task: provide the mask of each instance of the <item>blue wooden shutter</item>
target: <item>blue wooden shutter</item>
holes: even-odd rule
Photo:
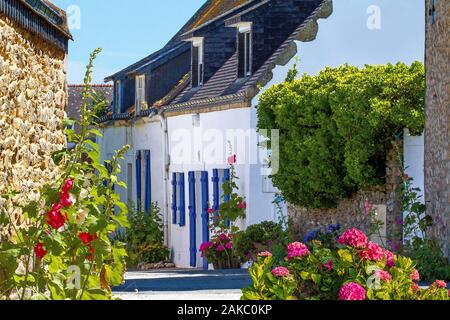
[[[196,236],[197,238],[196,229],[196,199],[195,184],[196,180],[195,177],[195,172],[189,172],[188,183],[189,181],[189,214],[190,236],[190,267],[196,267],[197,261],[196,262],[197,255]]]
[[[214,215],[215,219],[218,219],[218,213],[220,202],[220,193],[219,184],[220,180],[219,175],[219,171],[218,169],[214,169],[213,172],[212,183],[213,181],[213,208],[215,212]]]
[[[172,224],[176,224],[177,222],[177,175],[178,174],[174,173],[172,175]]]
[[[142,211],[142,183],[141,179],[142,171],[141,161],[142,157],[141,155],[142,153],[141,151],[137,151],[136,158],[136,172],[137,200],[136,207],[138,211]]]
[[[145,211],[148,215],[150,213],[151,205],[151,152],[147,149],[145,152],[144,150],[145,168],[145,180]]]
[[[202,197],[202,237],[203,242],[208,242],[209,240],[209,216],[208,211],[209,205],[208,201],[209,197],[208,178],[208,172],[204,171],[201,175]],[[206,258],[204,258],[203,263],[203,268],[208,271],[208,262]]]
[[[179,180],[178,182],[180,195],[179,193],[179,202],[178,206],[179,218],[179,225],[180,227],[184,227],[186,223],[185,210],[185,174],[180,172],[179,176]]]
[[[230,169],[226,169],[224,170],[223,183],[230,181]],[[224,196],[224,202],[228,202],[230,199],[230,197],[228,196]],[[229,228],[231,224],[228,218],[226,223]]]

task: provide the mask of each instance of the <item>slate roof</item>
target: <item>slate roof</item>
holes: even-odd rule
[[[81,116],[81,107],[83,100],[82,94],[85,86],[83,85],[68,85],[68,104],[66,110],[67,116],[72,119],[79,120]],[[113,99],[113,85],[100,84],[102,85],[92,85],[93,90],[98,93],[103,94],[106,100],[112,103]]]
[[[0,11],[29,31],[39,35],[51,43],[67,51],[68,40],[72,38],[67,22],[66,12],[47,0],[0,0]]]
[[[276,62],[292,45],[293,41],[297,39],[299,34],[305,27],[308,23],[317,19],[317,15],[327,1],[316,1],[312,0],[300,1],[295,1],[301,7],[305,7],[303,15],[299,14],[299,23],[275,48],[264,61],[260,67],[248,78],[237,78],[237,51],[232,55],[204,85],[197,88],[192,88],[188,83],[182,93],[172,100],[170,104],[164,107],[166,111],[187,109],[202,105],[209,106],[226,101],[228,103],[242,101],[247,101],[253,98],[259,90],[257,86],[266,84],[272,76],[271,72]],[[242,11],[226,20],[231,24],[236,22],[257,19],[260,11],[266,10],[269,5],[278,1],[287,1],[285,0],[262,0],[264,1],[254,2],[254,6]],[[276,41],[270,35],[267,39],[261,39],[264,41]],[[270,25],[274,21],[265,21],[261,24]],[[288,60],[297,52],[295,51],[291,55]]]
[[[144,64],[150,65],[172,50],[186,46],[182,40],[193,36],[205,36],[205,50],[216,50],[218,59],[211,59],[209,63],[205,61],[205,82],[202,87],[192,88],[190,81],[190,74],[186,75],[175,88],[149,109],[140,114],[144,116],[153,112],[153,108],[169,111],[191,111],[200,108],[237,102],[249,102],[257,93],[260,85],[264,86],[272,77],[272,70],[276,64],[285,64],[297,53],[294,40],[309,41],[313,40],[317,31],[317,19],[328,17],[332,11],[332,0],[251,0],[245,1],[209,0],[163,49],[154,54],[149,56]],[[248,21],[253,22],[253,48],[255,57],[253,74],[246,78],[237,78],[237,53],[235,47],[236,29],[226,27],[240,21]],[[143,60],[125,69],[126,73],[143,67]],[[206,68],[210,68],[210,75],[206,77]],[[127,119],[127,115],[120,115],[120,119]]]
[[[207,0],[205,3],[193,16],[180,30],[162,49],[155,52],[135,63],[110,76],[105,79],[106,82],[110,81],[114,78],[121,74],[127,74],[136,70],[144,65],[149,66],[167,56],[168,52],[175,50],[182,51],[190,50],[190,45],[182,40],[183,34],[217,18],[226,13],[237,9],[241,6],[256,1],[254,0]]]

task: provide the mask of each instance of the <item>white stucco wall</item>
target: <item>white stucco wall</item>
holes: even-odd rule
[[[244,228],[250,224],[258,223],[267,220],[273,220],[274,214],[274,207],[272,203],[275,193],[263,192],[263,183],[260,171],[261,166],[258,162],[258,153],[256,131],[251,129],[256,128],[254,114],[256,110],[248,108],[243,108],[193,115],[185,115],[168,118],[168,126],[170,141],[170,153],[171,157],[170,176],[175,172],[184,172],[187,184],[188,171],[209,171],[209,194],[210,204],[213,204],[213,184],[211,180],[213,169],[223,169],[228,168],[227,159],[230,154],[237,154],[236,174],[239,178],[237,182],[240,194],[247,200],[247,219],[239,223],[240,228]],[[170,244],[173,250],[173,258],[177,266],[184,267],[189,267],[189,230],[188,207],[189,191],[186,184],[185,192],[186,206],[186,226],[182,227],[175,225],[170,225]]]

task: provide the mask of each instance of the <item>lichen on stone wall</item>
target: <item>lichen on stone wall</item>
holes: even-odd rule
[[[16,198],[19,203],[38,199],[37,191],[45,182],[57,178],[58,171],[50,156],[53,152],[62,149],[65,145],[65,138],[61,120],[65,117],[66,89],[65,52],[44,41],[39,37],[26,31],[0,13],[0,195],[11,189],[20,193]],[[20,211],[11,209],[11,213],[18,224],[23,223]],[[4,200],[0,200],[0,206],[6,207],[9,205]]]

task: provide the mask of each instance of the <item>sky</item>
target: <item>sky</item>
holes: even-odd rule
[[[74,40],[69,47],[68,77],[70,84],[82,83],[86,63],[90,52],[97,47],[104,49],[96,61],[93,79],[93,83],[103,83],[103,79],[161,48],[166,44],[201,6],[206,0],[52,0],[56,5],[68,11],[69,19]],[[299,48],[300,67],[302,72],[314,74],[326,66],[338,66],[345,63],[361,66],[365,64],[379,64],[402,61],[409,64],[415,60],[424,61],[424,0],[333,0],[334,8],[333,15],[324,20],[319,20],[319,32],[315,41],[301,44]]]

